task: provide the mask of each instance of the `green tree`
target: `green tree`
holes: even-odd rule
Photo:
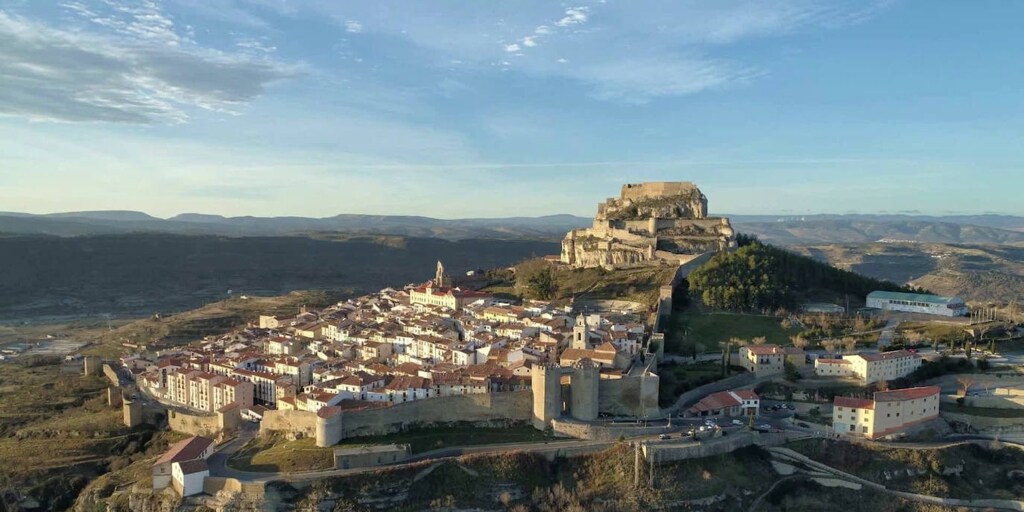
[[[550,264],[542,259],[531,259],[516,266],[516,276],[515,287],[518,294],[527,298],[542,300],[550,300],[554,298],[557,288],[554,270]]]

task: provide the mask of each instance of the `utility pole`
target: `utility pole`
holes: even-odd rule
[[[646,487],[653,489],[654,487],[654,457],[657,453],[657,451],[651,450],[650,455],[650,480]]]
[[[639,485],[639,458],[640,460],[639,446],[637,442],[631,443],[634,448],[634,488],[637,488]]]

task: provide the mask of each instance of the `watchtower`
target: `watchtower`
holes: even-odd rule
[[[571,408],[570,413],[573,418],[580,421],[594,421],[598,418],[600,370],[598,366],[588,359],[584,359],[573,365],[570,379],[571,391]]]
[[[143,414],[143,406],[141,402],[125,400],[122,406],[124,425],[130,428],[133,428],[144,423]]]
[[[551,421],[559,417],[562,410],[561,387],[561,380],[562,368],[554,364],[548,363],[542,363],[533,365],[531,376],[533,399],[533,424],[536,429],[543,430],[550,425]]]

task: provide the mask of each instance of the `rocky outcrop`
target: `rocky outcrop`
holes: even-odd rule
[[[570,231],[563,241],[561,259],[563,263],[579,268],[623,268],[665,260],[678,265],[698,255],[725,250],[735,246],[735,234],[728,219],[707,217],[707,197],[691,182],[654,182],[623,185],[619,198],[611,198],[600,204],[592,227]]]

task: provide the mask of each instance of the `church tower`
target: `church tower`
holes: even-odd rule
[[[573,331],[573,335],[571,347],[577,349],[590,349],[589,339],[590,335],[585,315],[581,313],[577,318]]]
[[[437,263],[437,266],[433,285],[435,288],[446,287],[451,287],[450,280],[446,273],[443,263],[439,260]]]

